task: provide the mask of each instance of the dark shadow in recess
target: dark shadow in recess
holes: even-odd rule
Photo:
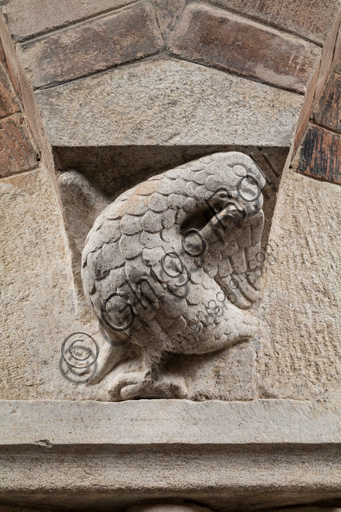
[[[240,151],[249,155],[256,161],[266,175],[267,183],[263,190],[264,198],[264,209],[266,221],[263,238],[263,244],[267,241],[272,220],[273,213],[276,201],[276,195],[289,148],[277,147],[266,147],[262,148],[251,146],[221,146],[205,145],[201,146],[111,146],[89,147],[54,147],[53,151],[56,167],[58,173],[74,169],[85,175],[92,184],[113,200],[119,194],[151,176],[157,174],[208,154],[224,151]]]

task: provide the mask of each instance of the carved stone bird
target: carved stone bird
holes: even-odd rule
[[[136,398],[173,398],[186,397],[186,384],[182,376],[167,373],[167,358],[172,354],[208,354],[250,339],[255,333],[257,322],[250,309],[258,302],[261,285],[261,276],[255,265],[249,265],[259,251],[263,226],[262,197],[261,190],[265,183],[264,175],[250,157],[236,151],[210,155],[155,176],[123,193],[99,215],[87,237],[82,258],[82,277],[85,294],[110,339],[108,349],[101,358],[98,372],[91,383],[97,383],[108,375],[109,391],[114,401]]]

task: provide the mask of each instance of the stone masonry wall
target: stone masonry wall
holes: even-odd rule
[[[339,190],[340,131],[337,107],[340,88],[337,38],[341,6],[337,0],[265,1],[246,2],[242,0],[183,1],[67,0],[12,0],[0,2],[7,27],[0,28],[4,48],[0,54],[0,135],[1,139],[0,164],[4,260],[4,296],[3,323],[6,343],[0,348],[4,371],[0,397],[9,399],[44,398],[106,399],[105,392],[95,387],[75,386],[60,373],[60,346],[65,336],[80,329],[99,337],[97,325],[88,309],[77,310],[71,270],[72,255],[66,236],[50,148],[76,164],[80,154],[99,182],[105,173],[112,185],[125,182],[124,158],[119,161],[117,174],[109,174],[109,164],[96,168],[90,161],[93,148],[117,156],[124,147],[142,158],[141,180],[151,170],[146,154],[163,163],[157,148],[176,148],[178,160],[195,158],[204,148],[250,147],[268,166],[278,187],[286,154],[300,148],[291,167],[284,172],[277,201],[272,199],[273,224],[269,235],[279,244],[277,264],[268,270],[261,314],[264,321],[262,338],[249,345],[234,348],[222,358],[215,354],[209,373],[201,363],[191,372],[203,388],[199,396],[205,396],[206,379],[215,387],[210,397],[231,400],[280,397],[302,399],[337,395],[338,367],[338,336],[335,263],[339,254],[333,244],[339,216]],[[34,103],[35,99],[45,124],[46,139]],[[278,153],[281,157],[280,170],[275,166]],[[310,177],[318,177],[330,183],[320,183]],[[321,271],[312,275],[317,266]]]

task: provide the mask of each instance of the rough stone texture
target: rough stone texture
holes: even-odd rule
[[[234,9],[242,14],[256,18],[276,27],[295,33],[322,45],[324,42],[340,10],[340,4],[338,0],[303,0],[299,2],[296,0],[256,0],[252,1],[238,0],[213,0],[218,6]]]
[[[329,33],[323,48],[321,59],[318,81],[317,83],[315,97],[315,102],[314,107],[320,98],[329,79],[330,75],[333,70],[335,66],[334,61],[336,57],[338,49],[337,50],[338,42],[338,35],[341,24],[341,8],[339,14],[335,19],[334,25]]]
[[[81,269],[81,255],[83,250],[86,237],[94,222],[97,217],[110,202],[106,197],[102,194],[81,175],[74,171],[71,171],[60,174],[58,178],[59,191],[63,208],[63,214],[66,233],[71,254],[71,266],[73,275],[76,294],[76,299],[79,303],[84,301],[84,293],[80,275]]]
[[[60,213],[53,186],[44,167],[31,172],[2,179],[0,183],[1,204],[2,248],[1,273],[2,282],[1,299],[1,317],[2,335],[5,342],[1,344],[0,357],[2,372],[0,388],[0,397],[31,398],[47,394],[52,397],[61,392],[70,397],[74,387],[63,377],[59,369],[60,347],[64,338],[75,330],[81,330],[80,326],[91,329],[83,315],[81,323],[77,322],[77,317],[72,298],[72,282],[70,274]]]
[[[14,90],[14,96],[16,96],[16,100],[21,104],[22,96],[21,91],[21,87],[19,84],[17,73],[17,62],[14,61],[9,54],[7,45],[5,40],[5,36],[8,36],[10,41],[9,33],[4,33],[5,27],[4,21],[0,15],[0,30],[1,34],[0,45],[0,63],[2,67],[3,72],[7,74],[9,81]],[[7,49],[5,51],[4,45]]]
[[[32,141],[28,126],[23,115],[16,115],[0,120],[0,178],[8,175],[32,169],[37,165],[37,151]]]
[[[320,51],[316,46],[305,42],[299,39],[284,35],[245,19],[225,12],[221,9],[214,8],[197,3],[193,3],[187,7],[178,25],[170,46],[172,52],[184,58],[208,65],[217,67],[251,77],[270,84],[299,92],[304,93],[317,64]]]
[[[341,188],[336,185],[325,183],[289,171],[284,178],[277,203],[270,238],[275,240],[278,245],[275,264],[268,267],[267,279],[260,308],[260,314],[263,319],[263,330],[259,342],[257,361],[258,381],[260,397],[276,397],[302,399],[313,397],[340,396],[340,362],[341,358],[340,339],[340,296],[338,282],[340,256]]]
[[[335,52],[333,58],[332,68],[335,72],[340,74],[341,72],[341,26],[338,31],[336,43],[335,48]]]
[[[332,132],[318,126],[310,125],[303,142],[299,154],[298,171],[313,177],[334,183],[341,183],[341,174],[340,170],[341,156],[341,135]]]
[[[281,29],[290,31],[322,45],[337,15],[340,3],[336,0],[304,0],[298,4],[295,0],[287,0],[283,2],[271,0],[247,2],[243,0],[212,0],[219,6],[234,10],[243,15],[250,16]],[[24,0],[10,0],[5,2],[2,8],[7,20],[11,32],[16,40],[21,40],[68,25],[82,19],[132,3],[133,0],[99,0],[95,2],[88,0],[75,0],[71,3],[67,0],[60,0],[56,3],[49,0]],[[173,13],[184,4],[184,0],[178,0],[170,2],[163,0],[155,0],[154,4],[160,8],[160,20],[167,25],[167,30],[174,26],[173,15],[168,19],[169,13]],[[174,19],[178,18],[177,13]]]
[[[37,444],[44,438],[49,446],[74,445],[121,446],[127,444],[132,446],[179,445],[254,445],[320,445],[325,444],[334,445],[336,449],[341,441],[340,423],[341,415],[338,401],[316,401],[270,400],[263,400],[227,402],[214,401],[196,402],[185,400],[144,400],[115,403],[107,403],[92,401],[51,401],[47,400],[19,401],[0,400],[0,436],[1,446],[28,446]]]
[[[0,118],[5,117],[14,113],[19,110],[19,105],[14,93],[10,82],[4,67],[1,63],[1,58],[0,61]]]
[[[35,88],[71,80],[121,64],[154,54],[162,47],[163,40],[158,27],[154,11],[149,3],[143,2],[137,5],[91,21],[66,29],[59,33],[46,36],[32,42],[22,43],[21,48],[23,65],[27,74]]]
[[[186,0],[172,0],[171,2],[168,0],[153,0],[153,3],[157,11],[157,15],[160,27],[166,40],[167,40],[174,29],[181,15],[186,3]]]
[[[314,114],[314,122],[328,129],[341,133],[341,76],[333,72],[325,88],[321,98]]]
[[[49,0],[25,0],[24,4],[22,0],[10,0],[4,2],[2,9],[11,32],[16,40],[26,39],[42,33],[51,31],[64,26],[102,12],[119,8],[133,2],[133,0],[98,0],[95,2],[92,0],[72,0],[60,0],[56,3]]]
[[[264,146],[289,146],[299,114],[303,99],[298,95],[190,63],[167,60],[155,60],[112,71],[97,77],[90,77],[81,81],[37,92],[36,96],[50,141],[55,146],[140,145],[151,145],[230,144]]]
[[[309,122],[314,110],[316,111],[319,100],[327,85],[331,72],[335,67],[341,47],[340,45],[341,41],[340,36],[338,38],[339,27],[341,20],[341,11],[340,16],[335,19],[334,25],[327,38],[323,48],[319,65],[317,67],[308,87],[305,97],[297,127],[293,151],[293,155],[296,155],[297,150],[301,143]]]
[[[171,401],[143,401],[114,404],[86,402],[0,402],[1,454],[1,475],[0,498],[7,503],[20,503],[71,509],[124,510],[131,506],[174,502],[179,505],[184,500],[205,506],[219,512],[266,509],[320,501],[339,497],[341,481],[340,454],[340,408],[333,402],[302,402],[270,400],[238,403]]]
[[[292,152],[293,156],[295,156],[298,149],[299,148],[306,130],[309,123],[310,118],[312,114],[314,105],[314,100],[316,96],[316,89],[319,77],[320,65],[316,69],[308,87],[304,100],[300,114],[296,129],[295,136],[295,140]]]

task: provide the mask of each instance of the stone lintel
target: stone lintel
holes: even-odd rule
[[[36,99],[44,120],[50,143],[54,146],[63,146],[158,145],[162,146],[195,145],[250,145],[266,147],[289,147],[292,139],[303,101],[300,95],[203,66],[183,61],[161,59],[137,63],[97,75],[36,92]]]

